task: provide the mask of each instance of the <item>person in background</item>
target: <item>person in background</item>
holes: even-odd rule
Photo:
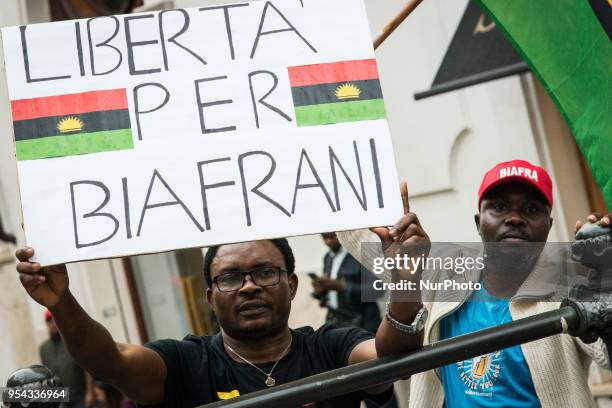
[[[51,370],[70,390],[70,407],[90,407],[93,400],[92,385],[92,377],[81,368],[67,351],[53,317],[49,310],[45,310],[44,315],[45,321],[48,329],[49,337],[39,348],[40,357],[42,364]]]
[[[329,250],[325,255],[323,261],[323,275],[312,279],[312,283],[315,297],[323,299],[322,304],[328,308],[327,321],[340,327],[355,326],[373,332],[377,330],[381,322],[379,308],[375,302],[365,302],[361,300],[365,293],[373,294],[367,298],[373,299],[381,296],[384,292],[372,290],[372,283],[375,278],[373,274],[362,266],[340,243],[335,232],[320,234]]]

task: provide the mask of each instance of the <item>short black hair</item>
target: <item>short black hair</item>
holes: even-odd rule
[[[295,269],[295,260],[293,252],[286,238],[281,238],[277,239],[271,239],[269,240],[281,253],[284,259],[286,269],[289,275],[294,273]],[[222,245],[216,245],[209,248],[205,256],[203,270],[205,280],[209,288],[212,288],[211,267],[213,261],[216,255],[218,250]]]

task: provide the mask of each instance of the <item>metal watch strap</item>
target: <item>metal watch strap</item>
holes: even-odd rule
[[[386,306],[385,317],[387,321],[391,324],[391,326],[402,332],[413,334],[417,333],[423,330],[425,321],[428,315],[426,307],[423,305],[419,311],[418,311],[412,324],[408,325],[400,322],[393,317],[390,313],[389,307],[390,303],[386,301]]]

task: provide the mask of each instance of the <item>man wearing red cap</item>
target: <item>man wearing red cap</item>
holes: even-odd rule
[[[478,192],[478,207],[480,212],[480,205],[485,194],[497,186],[511,182],[515,182],[530,186],[543,197],[545,203],[551,211],[553,205],[552,182],[550,177],[544,169],[522,160],[514,160],[512,161],[499,163],[485,174]]]
[[[480,250],[461,249],[462,253],[452,256],[473,258],[484,255],[483,267],[470,269],[459,275],[454,271],[424,270],[423,280],[439,282],[452,275],[468,282],[479,283],[481,288],[473,291],[440,291],[423,293],[425,307],[430,313],[424,332],[424,345],[495,326],[558,308],[560,303],[552,299],[554,287],[546,282],[558,282],[559,263],[552,264],[543,249],[552,225],[551,211],[553,203],[552,181],[545,170],[526,161],[516,160],[498,164],[486,173],[478,192],[478,212],[475,216],[475,223],[483,244]],[[591,361],[609,369],[608,353],[601,339],[592,344],[584,344],[579,339],[563,334],[524,344],[415,375],[411,378],[410,407],[446,408],[497,407],[551,407],[596,407],[588,386],[588,371]],[[338,234],[344,246],[358,257],[363,249],[357,243],[371,240],[358,237],[359,233]],[[611,216],[599,217],[591,215],[588,220],[609,227]],[[362,255],[361,261],[369,263],[371,255]]]

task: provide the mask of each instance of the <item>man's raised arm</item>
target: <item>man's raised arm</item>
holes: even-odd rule
[[[391,354],[406,353],[422,346],[423,338],[422,326],[427,316],[420,298],[420,293],[417,283],[416,288],[410,296],[410,301],[402,301],[396,293],[392,292],[387,313],[379,327],[375,341],[365,342],[357,346],[351,354],[349,362],[352,364]],[[396,224],[390,228],[384,227],[370,229],[381,239],[385,258],[394,258],[397,254],[418,257],[427,256],[431,245],[429,237],[421,226],[416,214],[410,212],[407,186],[404,181],[400,187],[401,194],[404,207],[404,214]],[[421,276],[422,270],[411,271],[394,268],[391,272],[393,282],[399,282],[403,280],[418,282]]]
[[[157,353],[142,346],[116,343],[108,331],[86,313],[69,291],[69,282],[65,264],[42,268],[39,263],[28,261],[34,254],[33,248],[17,249],[16,256],[19,262],[16,268],[21,282],[28,293],[34,300],[51,311],[66,347],[78,364],[97,379],[114,385],[130,398],[140,403],[147,404],[160,403],[164,397],[164,385],[167,371],[164,361]]]

